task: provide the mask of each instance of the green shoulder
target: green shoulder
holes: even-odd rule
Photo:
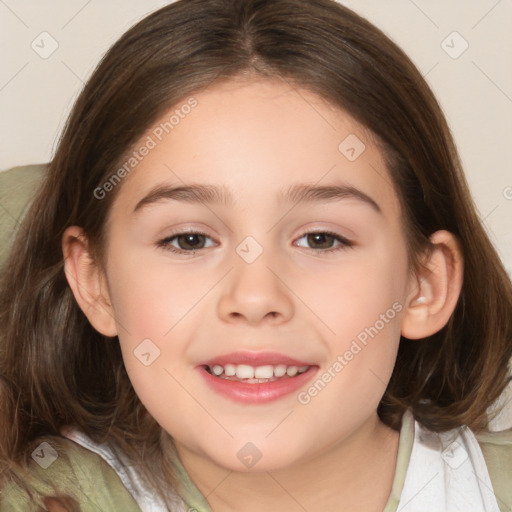
[[[115,471],[98,455],[65,438],[59,437],[45,437],[33,452],[27,473],[14,481],[14,479],[4,483],[0,495],[0,510],[15,512],[33,512],[46,510],[45,498],[52,497],[60,498],[64,502],[76,502],[82,512],[95,512],[107,510],[122,510],[128,512],[140,512],[140,508],[123,484]]]
[[[496,498],[501,511],[507,511],[508,512],[512,510],[512,429],[507,431],[474,433],[480,445],[487,465]]]

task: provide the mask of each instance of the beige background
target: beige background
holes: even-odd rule
[[[343,4],[354,9],[381,28],[408,53],[434,90],[445,112],[459,148],[469,183],[482,219],[508,270],[512,274],[512,82],[512,0],[341,0]],[[77,94],[101,56],[123,32],[147,13],[169,2],[160,0],[0,0],[0,43],[4,51],[0,53],[0,169],[23,164],[46,162],[50,159],[65,118]],[[496,426],[512,425],[512,405]]]

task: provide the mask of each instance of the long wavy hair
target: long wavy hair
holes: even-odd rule
[[[447,123],[432,92],[410,59],[380,30],[350,10],[331,0],[179,0],[147,16],[124,34],[103,57],[74,105],[42,184],[20,228],[1,278],[0,318],[2,327],[0,345],[0,456],[5,480],[26,465],[30,448],[41,436],[58,435],[62,426],[73,426],[99,443],[108,441],[137,465],[142,476],[164,497],[165,482],[175,481],[164,448],[166,435],[137,398],[124,367],[118,342],[95,332],[78,306],[64,275],[61,239],[67,226],[82,226],[100,265],[103,257],[106,218],[122,183],[99,201],[94,192],[112,176],[135,143],[162,114],[191,95],[228,79],[243,75],[285,80],[292,86],[309,90],[344,110],[371,132],[379,143],[402,208],[411,267],[417,270],[421,256],[429,247],[429,235],[438,230],[447,230],[457,236],[464,258],[464,282],[457,306],[447,325],[438,333],[414,343],[401,339],[395,369],[377,412],[384,423],[397,430],[406,407],[411,409],[416,419],[431,430],[441,431],[464,425],[483,430],[488,423],[487,408],[501,395],[509,380],[508,363],[512,355],[512,289],[510,279],[478,218]]]

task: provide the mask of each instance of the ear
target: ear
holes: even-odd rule
[[[62,248],[64,259],[64,269],[67,280],[77,302],[91,324],[97,331],[106,336],[112,337],[117,335],[117,329],[112,306],[109,295],[107,282],[104,274],[94,261],[90,253],[87,239],[82,229],[75,225],[66,229],[62,238]]]
[[[406,308],[402,320],[402,336],[411,339],[418,339],[427,337],[439,331],[446,325],[456,306],[461,291],[463,279],[463,256],[456,238],[452,233],[443,230],[436,232],[429,238],[433,245],[433,249],[419,274],[415,275],[411,282]]]

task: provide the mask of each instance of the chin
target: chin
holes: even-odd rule
[[[231,440],[229,444],[223,443],[221,449],[212,453],[210,448],[207,452],[203,452],[203,456],[209,459],[215,464],[222,467],[227,470],[242,473],[251,473],[274,472],[282,471],[296,465],[306,455],[295,444],[279,441],[278,444],[263,440],[259,441],[235,441]]]

